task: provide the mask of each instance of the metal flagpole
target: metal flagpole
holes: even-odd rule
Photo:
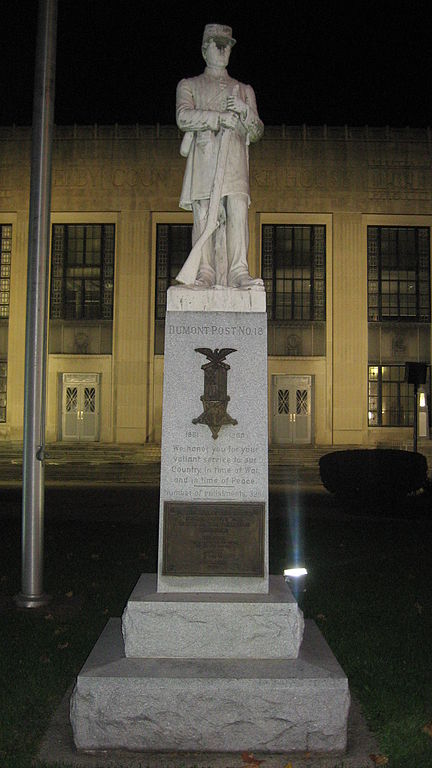
[[[46,377],[48,284],[52,141],[54,118],[55,73],[57,24],[57,0],[39,0],[33,107],[28,259],[25,362],[22,534],[22,574],[21,591],[15,599],[18,606],[27,608],[43,606],[49,599],[43,589],[44,468],[45,430],[45,387]]]

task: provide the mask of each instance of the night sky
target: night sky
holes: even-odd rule
[[[431,125],[432,51],[432,16],[429,2],[413,2],[397,6],[386,2],[314,2],[310,0],[260,3],[255,11],[243,0],[184,2],[133,0],[59,0],[55,122],[59,124],[117,123],[174,124],[175,87],[180,78],[199,74],[204,66],[200,51],[203,27],[208,21],[230,24],[237,42],[230,59],[229,74],[254,86],[261,118],[266,124],[309,125],[384,125],[421,127]],[[0,28],[0,69],[1,75],[0,124],[31,124],[37,0],[10,0]]]

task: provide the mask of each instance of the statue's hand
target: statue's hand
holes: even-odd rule
[[[232,130],[236,127],[239,117],[237,113],[230,111],[226,112],[222,112],[220,115],[220,126]]]
[[[232,112],[237,114],[243,119],[246,117],[248,108],[246,103],[243,100],[236,96],[229,96],[226,101],[227,109]]]

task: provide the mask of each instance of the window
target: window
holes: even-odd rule
[[[9,315],[10,295],[11,252],[12,244],[12,225],[0,225],[0,319],[8,319]]]
[[[430,254],[429,229],[425,227],[381,227],[369,226],[368,232],[368,321],[385,321],[398,320],[414,322],[430,322]]]
[[[0,360],[0,423],[6,422],[6,416],[7,394],[7,362],[4,360]]]
[[[398,427],[407,427],[413,425],[414,417],[414,385],[405,382],[405,365],[369,365],[369,399],[368,422],[369,426]],[[428,368],[428,379],[427,386],[430,387],[430,371]]]
[[[8,337],[8,325],[10,302],[11,251],[12,249],[12,225],[8,224],[0,225],[0,423],[6,422],[7,388],[7,359]]]
[[[52,319],[69,320],[112,320],[113,314],[114,270],[114,225],[90,224],[55,224],[53,228],[50,315]]]
[[[164,344],[164,328],[168,287],[174,284],[176,276],[183,265],[192,248],[192,224],[157,224],[156,239],[156,290],[155,313],[155,354],[163,354]]]
[[[326,316],[325,255],[326,241],[324,225],[267,225],[263,226],[263,265],[262,274],[267,295],[267,311],[269,321],[324,321]]]
[[[175,281],[176,276],[183,265],[192,248],[192,224],[158,224],[156,238],[156,320],[164,320],[166,311],[167,290]]]

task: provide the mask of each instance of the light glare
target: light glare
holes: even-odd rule
[[[307,569],[303,567],[297,567],[295,568],[285,569],[284,572],[284,576],[289,577],[296,578],[307,575]]]

